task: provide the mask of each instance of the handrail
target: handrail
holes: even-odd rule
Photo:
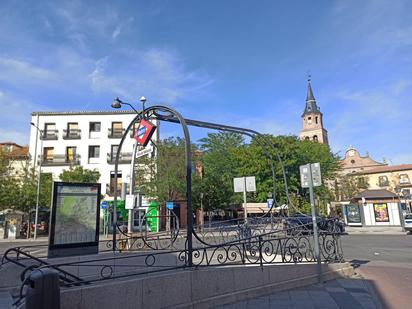
[[[2,259],[2,265],[4,260],[19,266],[25,268],[21,275],[21,281],[24,281],[25,275],[27,271],[44,266],[50,267],[54,269],[63,274],[59,276],[61,280],[67,283],[80,282],[84,280],[70,273],[43,260],[39,258],[35,257],[28,253],[21,250],[19,246],[14,248],[11,248],[6,251]],[[26,257],[39,263],[41,265],[30,265],[28,266],[16,260],[9,257],[8,254],[11,252],[15,252],[18,256],[22,255]],[[73,279],[68,278],[74,278]]]

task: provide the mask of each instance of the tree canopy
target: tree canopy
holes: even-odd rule
[[[100,177],[100,172],[96,169],[93,170],[85,169],[81,166],[77,166],[75,167],[71,166],[69,170],[63,170],[63,171],[59,176],[60,179],[64,182],[69,182],[90,183],[97,183]]]
[[[286,195],[282,166],[286,173],[289,193],[293,203],[298,207],[300,211],[308,212],[310,208],[307,189],[302,189],[300,185],[300,175],[299,166],[305,164],[319,162],[321,166],[323,185],[315,189],[316,196],[325,204],[333,198],[333,193],[326,184],[335,177],[339,167],[339,158],[331,152],[327,145],[308,141],[301,141],[297,136],[274,136],[256,137],[245,143],[245,138],[239,134],[227,132],[209,133],[205,138],[199,140],[197,147],[192,146],[193,155],[192,182],[192,196],[194,209],[199,207],[201,195],[203,204],[205,210],[220,209],[226,209],[232,205],[242,203],[242,195],[233,191],[233,177],[256,176],[257,193],[248,193],[248,202],[265,202],[268,197],[268,193],[273,191],[273,182],[271,166],[272,161],[275,175],[275,198],[278,204],[288,203]],[[136,170],[136,185],[140,191],[162,204],[169,200],[185,199],[184,139],[176,138],[170,138],[158,142],[158,156],[154,158],[139,158]],[[265,152],[261,144],[268,146],[268,139],[275,148],[267,147]]]

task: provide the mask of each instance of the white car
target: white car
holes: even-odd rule
[[[412,233],[412,213],[407,213],[409,214],[406,214],[404,218],[405,226],[404,225],[405,230],[409,232],[410,233]]]

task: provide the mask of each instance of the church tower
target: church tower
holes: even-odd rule
[[[308,88],[307,92],[306,105],[303,113],[301,117],[302,119],[303,128],[300,133],[300,138],[303,140],[309,140],[321,143],[328,144],[328,139],[327,130],[323,126],[323,116],[319,108],[316,103],[313,93],[311,85],[311,80],[309,77],[308,82]]]

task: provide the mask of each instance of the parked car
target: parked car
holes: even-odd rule
[[[404,218],[405,227],[404,225],[405,230],[409,232],[410,233],[412,233],[412,213],[407,213]]]
[[[307,215],[301,214],[295,214],[295,215],[287,218],[285,222],[285,227],[287,230],[288,234],[308,233],[312,233],[313,230],[312,217]],[[343,233],[345,230],[344,224],[336,218],[328,218],[317,216],[316,218],[317,224],[319,231],[323,231],[333,233]]]

